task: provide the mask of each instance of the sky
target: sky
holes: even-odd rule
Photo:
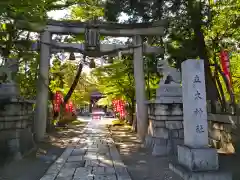
[[[48,12],[49,19],[50,18],[58,20],[65,17],[66,15],[70,15],[70,11],[65,9],[66,10],[60,10],[52,11]],[[128,17],[125,13],[121,13],[120,18],[119,16],[119,21],[122,22],[128,19]]]
[[[70,15],[70,11],[68,10],[55,10],[57,11],[52,11],[48,12],[48,17],[51,19],[59,20],[65,17]],[[128,16],[127,15],[122,13],[119,18],[119,22],[122,22],[128,19]],[[84,72],[88,74],[90,73],[91,69],[89,67],[85,66],[84,65],[83,72]],[[123,41],[125,41],[128,39],[124,37],[116,37],[118,38],[113,38],[116,39]],[[101,64],[101,62],[99,59],[97,60],[94,61],[98,64]]]

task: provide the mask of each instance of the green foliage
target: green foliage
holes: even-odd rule
[[[104,14],[104,8],[101,7],[93,1],[91,2],[88,3],[90,4],[85,4],[78,6],[74,6],[71,10],[71,18],[75,20],[85,21],[88,20],[92,20],[97,17],[102,17]]]
[[[125,100],[131,104],[134,102],[135,95],[134,82],[133,72],[132,59],[128,58],[127,58],[122,61],[123,60],[116,60],[113,64],[102,67],[97,68],[92,72],[92,76],[95,77],[95,82],[97,85],[97,89],[105,95],[106,95],[105,102],[108,103],[112,101],[110,100],[117,98],[121,98]],[[101,101],[104,102],[104,100]]]
[[[236,99],[239,103],[240,99],[240,53],[233,53],[230,57],[231,63],[230,70],[231,68],[232,76],[232,82],[234,93],[236,97]],[[225,91],[226,93],[226,88]]]
[[[58,59],[54,59],[52,65],[50,69],[50,77],[51,81],[49,86],[52,92],[61,91],[66,95],[74,80],[75,75],[77,70],[77,65],[69,61],[67,61],[63,63],[59,60]],[[71,101],[72,100],[74,104],[79,104],[77,105],[89,103],[90,97],[90,93],[94,87],[94,85],[89,81],[89,77],[84,73],[82,73],[77,86],[74,91],[71,97]]]
[[[236,44],[240,43],[240,0],[205,1],[189,0],[184,1],[174,0],[161,0],[150,3],[146,1],[132,0],[114,0],[110,1],[96,0],[59,1],[53,0],[38,0],[34,1],[24,0],[19,1],[13,0],[5,0],[0,3],[0,56],[7,58],[18,58],[20,61],[20,69],[16,78],[20,85],[21,89],[21,93],[24,97],[33,98],[36,96],[36,81],[38,77],[38,70],[39,54],[30,52],[28,40],[38,40],[38,37],[33,37],[32,33],[18,29],[20,26],[29,30],[41,30],[45,26],[48,11],[60,9],[76,4],[70,8],[72,20],[79,20],[83,21],[106,18],[111,21],[117,21],[122,11],[129,16],[129,22],[137,22],[135,21],[149,22],[156,21],[164,18],[169,20],[169,25],[166,29],[164,37],[144,37],[144,41],[148,41],[151,44],[159,46],[166,46],[166,51],[163,57],[167,58],[173,65],[179,68],[182,61],[191,58],[203,58],[208,65],[209,63],[219,64],[219,53],[222,48],[229,50],[232,54],[231,58],[233,82],[235,94],[239,94],[240,89],[240,85],[238,80],[240,75],[239,62],[239,50],[236,49]],[[107,104],[114,98],[120,97],[126,100],[133,106],[135,97],[132,58],[130,55],[121,60],[117,60],[114,64],[94,70],[90,79],[84,72],[71,98],[76,104],[88,102],[91,91],[96,88],[94,84],[95,82],[98,89],[106,95],[106,98],[101,100],[101,104]],[[60,90],[66,93],[70,87],[77,69],[77,65],[69,62],[63,63],[55,59],[50,70],[50,89],[53,91]],[[145,70],[145,77],[147,88],[150,93],[149,98],[154,97],[154,92],[158,84],[159,76],[156,72],[156,66],[157,58],[149,56],[144,58],[146,63]],[[83,40],[83,35],[73,36],[72,41],[78,42]],[[207,89],[213,89],[215,82],[210,82],[211,78],[207,76],[208,84]],[[210,68],[205,70],[214,74],[215,68]],[[224,82],[221,78],[221,84],[226,93]],[[24,42],[16,43],[20,40],[24,40]],[[216,77],[212,75],[215,81]]]
[[[187,59],[204,59],[206,65],[210,65],[211,63],[218,64],[220,63],[219,58],[219,53],[222,48],[228,49],[232,54],[239,54],[239,50],[236,50],[235,45],[238,44],[240,36],[240,0],[205,1],[189,0],[184,1],[174,0],[170,0],[150,1],[152,2],[134,0],[130,1],[126,0],[112,0],[107,5],[107,9],[105,14],[107,19],[113,20],[117,20],[122,11],[129,16],[128,22],[134,22],[139,21],[146,22],[157,21],[160,19],[166,19],[169,21],[169,25],[166,29],[164,38],[156,37],[154,39],[162,40],[166,45],[165,57],[176,67],[180,68],[181,62]],[[215,69],[208,66],[206,66],[206,78],[208,98],[212,98],[215,99],[214,95],[218,94],[216,90],[216,77],[214,74]],[[239,61],[236,61],[235,55],[230,58],[233,65],[232,69],[233,77],[237,74]],[[222,98],[226,92],[216,96],[220,99]],[[236,93],[238,92],[236,80],[234,80],[236,88],[234,87]],[[225,82],[221,79],[221,86],[225,87]]]
[[[16,81],[19,85],[20,86],[20,90],[21,96],[22,96],[28,99],[35,99],[36,95],[36,84],[38,76],[38,72],[39,56],[38,54],[31,54],[28,56],[24,56],[22,59],[22,63],[20,63],[19,67],[19,71],[17,74]],[[29,57],[30,55],[30,59]]]

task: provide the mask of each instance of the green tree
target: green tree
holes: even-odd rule
[[[61,91],[65,95],[68,93],[75,79],[75,77],[71,75],[76,74],[77,74],[78,69],[78,65],[77,64],[70,61],[61,62],[61,61],[57,58],[53,60],[52,66],[50,69],[50,88],[52,92]],[[73,93],[72,91],[71,99],[74,103],[75,104],[84,104],[90,101],[90,92],[92,88],[94,85],[90,82],[89,78],[86,73],[83,72],[80,78],[76,78],[79,80],[76,83],[76,88],[75,86]]]
[[[111,1],[108,1],[106,12],[105,14],[108,19],[116,21],[121,11],[129,15],[129,22],[135,22],[140,20],[143,22],[147,22],[156,21],[160,19],[166,19],[169,21],[169,25],[166,31],[164,38],[154,37],[154,39],[162,41],[167,45],[165,56],[175,66],[179,68],[182,61],[189,59],[204,59],[206,73],[207,95],[208,99],[213,100],[219,99],[221,102],[224,95],[220,90],[224,80],[219,84],[217,78],[215,75],[220,73],[214,73],[214,68],[211,68],[212,63],[219,64],[219,52],[222,47],[227,48],[231,48],[231,42],[239,42],[239,25],[240,18],[239,14],[240,2],[239,0],[221,1],[205,1],[189,0],[185,1],[169,0],[155,1],[150,3],[146,1],[140,1],[134,0],[130,1],[124,0],[115,0]],[[148,36],[147,39],[151,39]]]
[[[95,82],[97,86],[97,89],[106,96],[105,98],[101,100],[103,106],[104,105],[111,105],[111,101],[116,98],[119,98],[125,100],[128,104],[129,106],[128,113],[133,116],[133,114],[135,111],[135,93],[134,82],[133,69],[132,58],[130,57],[126,57],[125,59],[121,60],[115,60],[114,63],[109,65],[97,68],[96,69],[92,71],[92,75],[95,79]],[[106,104],[103,103],[105,102]]]

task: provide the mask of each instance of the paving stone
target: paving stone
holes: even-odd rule
[[[53,163],[47,171],[46,174],[56,174],[57,175],[62,167],[63,167],[64,163],[54,163],[54,165]]]
[[[74,174],[74,177],[72,178],[86,177],[91,176],[92,168],[90,167],[85,168],[87,167],[80,167],[82,168],[77,168]]]
[[[84,167],[85,165],[85,160],[81,160],[83,161],[73,162],[68,162],[64,164],[63,168],[75,168]]]
[[[41,180],[131,180],[129,175],[123,162],[122,161],[114,143],[108,131],[104,126],[100,126],[91,122],[90,122],[84,130],[81,138],[75,148],[71,147],[67,148],[64,152],[48,170]]]
[[[88,175],[90,176],[84,177],[73,178],[72,180],[93,180],[94,178],[94,176],[92,175]]]
[[[116,168],[115,169],[116,175],[118,180],[121,180],[119,179],[124,180],[131,180],[131,178],[126,168],[124,167],[118,167]]]
[[[56,175],[45,175],[39,180],[55,180]]]
[[[85,154],[87,150],[85,149],[74,149],[72,153],[71,152],[71,156],[75,156],[84,155]]]
[[[54,180],[72,180],[72,177],[58,177]]]
[[[109,148],[108,145],[104,144],[98,144],[98,149],[104,151],[108,151]]]
[[[89,148],[88,147],[87,152],[97,152],[98,150],[98,148]]]
[[[96,175],[101,174],[105,174],[104,167],[93,167],[93,169],[92,174]]]
[[[95,159],[96,160],[86,160],[85,165],[85,167],[90,167],[90,166],[94,167],[95,165],[95,167],[98,166],[99,166],[99,160]]]
[[[69,156],[67,160],[67,162],[74,162],[83,161],[83,156]]]
[[[106,159],[104,160],[99,160],[99,162],[98,166],[103,167],[113,167],[113,163],[112,160],[108,160]]]
[[[89,153],[85,154],[84,159],[87,160],[97,159],[97,154],[93,152],[87,152]]]
[[[57,178],[61,178],[62,176],[62,178],[73,177],[75,170],[75,168],[65,168],[61,169],[61,170],[58,175]]]
[[[114,174],[115,173],[115,169],[112,167],[105,167],[105,173],[108,174]]]
[[[117,180],[116,176],[114,175],[96,175],[95,177],[94,175],[94,180]]]
[[[102,155],[98,155],[98,159],[100,163],[103,163],[113,166],[112,158],[111,157],[109,153],[104,156]]]
[[[108,175],[115,174],[115,169],[112,167],[93,167],[93,172],[91,172],[95,175]]]
[[[88,147],[90,148],[96,148],[97,150],[98,146],[97,144],[93,144]]]
[[[73,149],[71,146],[70,148],[68,147],[58,159],[57,159],[55,163],[65,163],[70,154],[72,153]]]

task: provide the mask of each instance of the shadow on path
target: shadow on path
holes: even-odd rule
[[[88,123],[82,123],[79,125],[72,125],[67,128],[58,128],[55,132],[49,133],[42,143],[36,144],[36,148],[26,156],[22,160],[10,163],[4,166],[0,167],[0,180],[39,180],[52,163],[61,155],[67,146],[71,145],[75,145],[79,140],[78,136],[80,136],[80,130]]]
[[[120,126],[109,126],[110,129],[112,134],[112,137],[115,142],[124,163],[126,165],[131,177],[132,177],[132,180],[180,180],[182,179],[168,169],[170,158],[166,157],[156,157],[152,156],[150,152],[147,149],[143,148],[140,142],[137,138],[135,133],[131,131],[128,127]]]
[[[133,180],[178,180],[182,179],[168,169],[169,163],[173,157],[155,157],[151,155],[150,151],[142,147],[141,143],[137,140],[136,133],[132,132],[129,127],[119,126],[108,126],[111,131],[113,140],[114,140],[119,151],[123,161],[127,167],[130,174]],[[229,155],[223,154],[219,154],[219,160],[221,169],[227,170],[233,173],[233,180],[240,180],[240,170],[239,172],[240,164],[240,154],[235,154]]]

